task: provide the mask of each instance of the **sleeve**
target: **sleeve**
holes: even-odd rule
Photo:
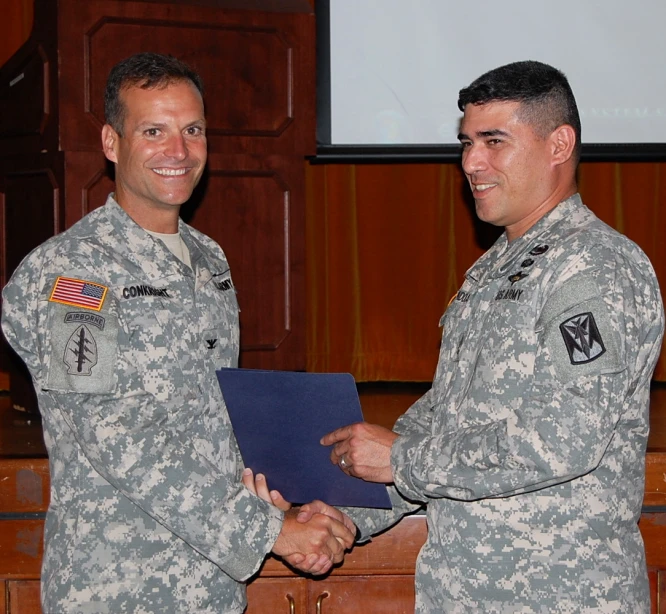
[[[419,503],[406,499],[395,487],[391,485],[387,487],[392,505],[391,510],[363,508],[352,508],[344,507],[339,509],[349,516],[356,525],[358,530],[357,535],[357,543],[361,543],[369,539],[373,535],[387,529],[397,523],[402,517],[416,512],[422,509]]]
[[[391,510],[384,510],[364,508],[343,508],[344,512],[352,519],[358,528],[359,534],[357,541],[362,542],[366,540],[371,536],[388,528],[399,521],[403,516],[414,513],[422,509],[421,502],[426,499],[413,500],[406,498],[394,485],[389,485],[388,490],[392,505]],[[431,390],[429,390],[409,408],[405,414],[399,418],[394,430],[402,434],[411,433],[418,437],[430,432],[430,425],[432,413]]]
[[[250,493],[242,485],[236,471],[225,471],[207,452],[204,438],[195,438],[188,427],[186,406],[173,413],[138,385],[138,369],[130,364],[123,367],[136,381],[125,389],[106,390],[110,378],[101,376],[103,393],[96,393],[88,377],[83,390],[64,392],[49,384],[48,367],[51,323],[48,318],[49,302],[44,293],[49,284],[45,281],[39,257],[35,255],[21,265],[5,288],[3,294],[2,326],[7,339],[30,369],[42,405],[53,413],[52,419],[67,425],[90,464],[110,484],[140,508],[238,581],[245,580],[256,571],[276,540],[282,525],[283,513]],[[114,328],[113,313],[105,313],[104,331],[112,338]],[[98,346],[110,340],[96,331]],[[227,440],[228,454],[235,455],[233,443]],[[233,437],[229,428],[226,435]]]
[[[416,425],[427,425],[420,417],[427,408],[420,407],[400,425],[402,433],[391,448],[395,484],[404,496],[418,500],[446,497],[467,500],[510,495],[537,490],[584,475],[597,467],[612,438],[622,413],[625,399],[640,386],[648,386],[659,352],[664,324],[664,314],[654,273],[648,262],[641,266],[610,249],[597,246],[593,267],[581,263],[584,257],[569,263],[549,286],[553,289],[544,302],[536,326],[536,344],[533,368],[524,387],[505,380],[486,385],[486,395],[497,395],[501,399],[503,419],[438,434]]]

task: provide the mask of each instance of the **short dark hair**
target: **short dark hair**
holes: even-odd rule
[[[190,81],[203,97],[203,82],[200,76],[187,64],[170,55],[144,52],[133,55],[117,63],[111,70],[108,77],[104,96],[105,114],[106,122],[122,137],[122,133],[126,110],[120,96],[121,91],[129,87],[135,86],[145,89],[164,87],[174,82],[183,81]]]
[[[575,162],[579,162],[581,145],[581,126],[579,114],[574,94],[564,73],[547,64],[536,61],[522,61],[505,65],[485,73],[459,92],[458,107],[462,112],[468,104],[479,105],[494,101],[521,102],[521,109],[519,115],[522,121],[529,123],[540,136],[545,137],[558,127],[566,123],[573,127],[576,137],[574,156]]]

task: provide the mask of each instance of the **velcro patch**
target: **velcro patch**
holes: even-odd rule
[[[110,310],[103,316],[95,312],[72,311],[67,305],[55,301],[48,303],[48,322],[49,340],[47,348],[46,375],[42,387],[48,390],[98,394],[105,394],[113,391],[116,384],[116,364],[118,348],[119,325],[117,316]]]
[[[577,365],[592,362],[604,354],[606,350],[593,315],[591,312],[581,313],[569,318],[560,324],[559,327],[572,365]]]
[[[537,327],[537,332],[541,332],[543,345],[548,348],[554,366],[561,381],[568,382],[579,378],[619,372],[626,368],[622,361],[614,332],[614,325],[606,305],[596,282],[591,275],[580,275],[568,280],[549,297],[542,311]]]
[[[49,301],[77,307],[100,311],[102,308],[108,289],[108,287],[93,282],[59,276],[56,280],[50,296]]]

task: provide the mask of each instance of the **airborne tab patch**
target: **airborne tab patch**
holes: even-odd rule
[[[559,327],[572,365],[586,364],[595,360],[604,354],[606,350],[593,315],[591,312],[586,312],[574,316],[561,323]]]
[[[100,311],[103,305],[108,288],[107,287],[93,282],[59,276],[56,280],[50,296],[49,301],[60,303],[77,307]]]

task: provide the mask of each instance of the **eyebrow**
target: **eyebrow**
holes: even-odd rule
[[[507,132],[499,129],[493,129],[495,130],[480,131],[475,134],[479,138],[486,138],[498,136],[503,136],[507,137],[510,135]],[[467,134],[463,133],[458,133],[458,140],[472,140]]]
[[[168,123],[164,122],[145,121],[140,123],[136,128],[138,130],[143,130],[149,128],[157,128],[162,129],[168,126]],[[204,118],[194,120],[186,125],[184,129],[195,126],[201,126],[206,127],[206,119]]]

